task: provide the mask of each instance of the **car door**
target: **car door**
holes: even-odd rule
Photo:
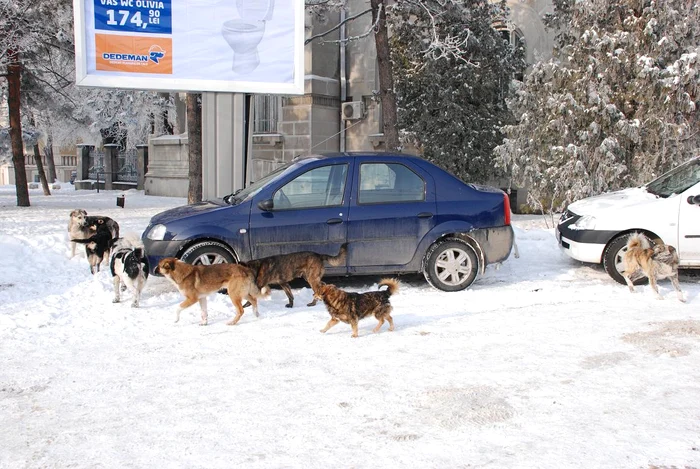
[[[377,272],[401,271],[401,266],[407,264],[413,259],[418,245],[427,232],[435,226],[436,210],[432,177],[421,169],[407,162],[362,160],[358,159],[355,164],[355,177],[353,182],[351,203],[348,222],[348,268],[350,272]]]
[[[681,198],[680,202],[678,223],[679,235],[679,254],[681,261],[681,265],[690,266],[696,266],[700,265],[700,204],[689,198],[697,196],[700,196],[700,183],[697,183],[689,189],[683,192]]]
[[[249,231],[252,259],[302,251],[312,251],[324,254],[336,255],[340,247],[347,239],[347,211],[349,196],[349,175],[351,171],[351,161],[329,164],[318,164],[308,168],[304,168],[270,188],[260,192],[254,199],[251,209]],[[328,273],[345,273],[345,266],[338,268],[327,268]]]

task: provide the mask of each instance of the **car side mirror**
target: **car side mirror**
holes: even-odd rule
[[[692,196],[692,195],[687,198],[687,202],[692,205],[693,204],[695,204],[700,205],[700,195],[698,195]]]
[[[257,206],[260,210],[265,211],[270,211],[274,208],[274,204],[272,199],[265,199],[267,200],[260,201]]]

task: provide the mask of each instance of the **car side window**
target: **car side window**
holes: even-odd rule
[[[348,169],[348,164],[331,165],[315,168],[300,175],[277,190],[273,196],[273,204],[275,210],[327,207],[342,205]]]
[[[363,204],[421,201],[425,200],[425,181],[409,168],[401,164],[387,163],[366,163],[361,165],[360,170],[359,192],[358,203]]]

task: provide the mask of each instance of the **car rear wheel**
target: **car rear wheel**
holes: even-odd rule
[[[628,233],[614,238],[607,246],[603,254],[603,265],[606,272],[616,281],[622,284],[627,284],[622,274],[624,270],[624,255],[627,250],[627,243],[632,233]],[[634,285],[642,285],[648,283],[648,279],[645,275],[632,281]],[[651,246],[655,243],[645,236]]]
[[[424,274],[427,281],[434,287],[443,291],[460,291],[470,286],[476,278],[479,270],[479,259],[471,245],[460,239],[454,238],[447,238],[436,243],[429,249],[426,255]]]
[[[195,265],[209,265],[225,263],[234,263],[236,261],[232,253],[223,244],[213,241],[204,241],[193,244],[181,256],[182,261]]]

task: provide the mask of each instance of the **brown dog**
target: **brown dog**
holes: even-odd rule
[[[179,321],[181,311],[199,301],[201,309],[201,320],[200,325],[206,325],[208,321],[207,306],[207,296],[224,288],[228,289],[228,294],[237,312],[234,318],[227,325],[236,325],[244,313],[242,302],[245,298],[253,305],[255,316],[259,316],[257,305],[257,298],[266,295],[267,289],[260,290],[255,283],[255,278],[251,270],[244,266],[236,264],[192,265],[171,257],[162,259],[158,264],[155,272],[164,276],[174,284],[185,297],[184,301],[179,305],[175,322]]]
[[[678,274],[679,259],[675,248],[669,245],[661,244],[651,247],[646,238],[636,232],[628,239],[627,250],[624,255],[625,270],[622,274],[631,292],[634,292],[633,279],[642,274],[648,277],[650,284],[658,299],[663,299],[658,290],[657,281],[666,278],[670,278],[680,301],[685,302],[679,285]]]
[[[320,332],[324,333],[341,321],[350,324],[352,328],[352,337],[358,337],[358,321],[370,315],[374,315],[379,322],[373,330],[374,334],[379,331],[385,320],[389,321],[389,330],[394,331],[394,324],[391,315],[392,307],[389,301],[390,296],[396,293],[400,287],[397,279],[382,279],[379,283],[379,287],[386,285],[388,289],[373,292],[361,293],[349,293],[329,284],[320,283],[314,291],[314,298],[323,301],[332,318]]]
[[[347,251],[347,243],[343,243],[337,256],[333,256],[320,254],[308,251],[272,256],[243,263],[254,271],[258,288],[274,284],[280,285],[288,297],[288,308],[293,307],[294,298],[288,283],[297,278],[304,278],[314,291],[325,273],[324,262],[332,266],[338,266],[345,262]],[[317,302],[315,297],[307,306],[314,306]]]

